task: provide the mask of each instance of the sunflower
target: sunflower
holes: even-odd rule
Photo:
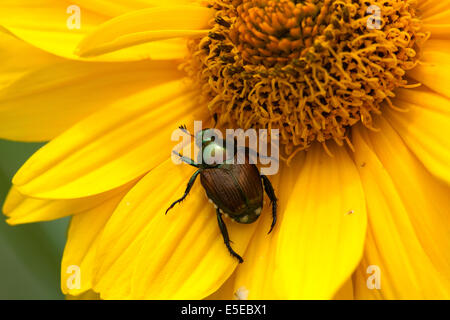
[[[11,225],[71,217],[62,264],[61,287],[64,294],[89,298],[96,292],[103,299],[332,299],[448,299],[450,295],[450,226],[449,222],[450,144],[450,2],[435,0],[218,0],[204,1],[107,0],[3,0],[0,6],[0,138],[21,141],[49,141],[18,170],[3,209]],[[247,225],[227,223],[234,249],[246,260],[241,264],[228,254],[216,222],[214,209],[205,199],[201,186],[195,185],[186,201],[164,216],[167,207],[182,194],[193,169],[175,165],[171,159],[171,133],[180,125],[200,120],[210,124],[215,113],[220,127],[280,129],[281,171],[271,178],[279,201],[279,219],[273,232],[267,235],[272,219],[267,204],[257,222]],[[74,267],[78,268],[79,285],[71,285]],[[378,276],[378,285],[370,286],[373,275]]]

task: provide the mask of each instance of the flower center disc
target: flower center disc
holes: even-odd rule
[[[213,114],[217,114],[220,123],[231,127],[280,130],[280,144],[284,146],[284,156],[291,158],[297,151],[307,149],[315,140],[326,146],[326,140],[333,139],[339,145],[350,144],[348,137],[350,127],[360,121],[372,130],[372,115],[380,113],[381,103],[385,101],[392,107],[391,99],[396,87],[414,87],[406,82],[405,73],[417,64],[417,52],[428,36],[421,31],[414,0],[366,0],[211,0],[210,7],[216,10],[216,17],[209,36],[189,41],[190,56],[184,68],[200,89],[202,102],[207,104]]]

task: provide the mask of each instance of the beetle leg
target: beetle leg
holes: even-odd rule
[[[189,135],[194,138],[195,136],[189,132],[186,126],[187,125],[183,125],[179,126],[179,129],[183,132]]]
[[[197,168],[201,168],[203,166],[199,164],[194,162],[193,160],[184,156],[183,156],[179,153],[175,151],[173,151],[174,154],[180,157],[181,160],[186,163]]]
[[[166,210],[165,214],[176,205],[176,204],[181,202],[186,198],[190,191],[198,175],[200,174],[201,170],[202,169],[200,169],[196,171],[190,179],[188,183],[187,187],[183,196],[183,197],[172,203],[170,207]]]
[[[243,261],[242,257],[237,254],[232,248],[230,244],[231,241],[230,241],[227,229],[222,217],[222,213],[221,213],[219,208],[217,208],[216,211],[219,227],[221,231],[224,241],[225,244],[228,250],[232,256],[238,259],[239,263],[243,263]]]
[[[265,191],[271,201],[272,205],[272,211],[273,219],[270,230],[267,234],[270,234],[274,227],[276,223],[277,219],[277,199],[272,185],[270,181],[267,176],[263,175],[261,175],[261,177],[263,181]]]

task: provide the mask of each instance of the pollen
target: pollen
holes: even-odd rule
[[[202,38],[189,40],[189,56],[182,68],[186,71],[199,91],[199,98],[217,118],[219,125],[247,129],[279,129],[283,158],[289,160],[299,151],[308,149],[313,142],[319,142],[327,149],[326,142],[333,139],[338,145],[352,147],[349,137],[351,127],[359,122],[373,131],[372,117],[382,112],[383,105],[396,109],[392,101],[397,87],[410,88],[418,85],[408,83],[406,72],[416,66],[419,61],[420,48],[430,35],[421,31],[421,25],[415,0],[296,0],[211,0],[208,5],[216,11],[209,35]],[[375,15],[373,8],[379,8],[379,15]]]

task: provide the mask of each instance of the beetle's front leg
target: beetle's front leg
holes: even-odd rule
[[[231,241],[230,241],[227,229],[222,217],[222,215],[219,208],[217,208],[216,211],[219,227],[220,229],[226,246],[231,255],[238,259],[239,263],[243,263],[243,261],[242,257],[235,252],[232,248],[230,244]]]
[[[190,179],[188,183],[187,187],[183,196],[183,197],[172,203],[170,207],[166,210],[165,215],[171,209],[178,203],[183,201],[186,198],[190,191],[198,175],[201,173],[202,169],[200,169],[196,171]]]
[[[186,163],[197,168],[201,168],[203,166],[200,164],[196,163],[191,159],[187,157],[181,155],[179,152],[173,151],[173,155],[174,154],[180,157],[181,160]]]
[[[271,201],[272,205],[272,211],[273,219],[270,230],[269,230],[268,234],[270,234],[274,227],[276,223],[277,219],[277,199],[272,185],[270,181],[267,176],[263,175],[261,175],[261,177],[263,181],[265,191]]]

